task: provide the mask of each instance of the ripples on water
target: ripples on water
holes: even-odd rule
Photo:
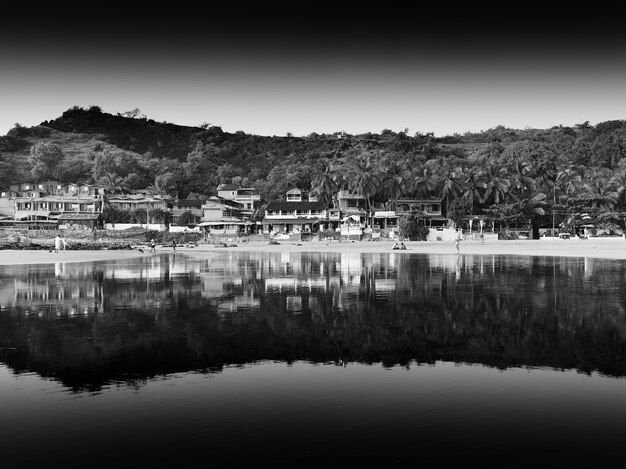
[[[124,467],[202,464],[260,464],[407,463],[429,467],[464,467],[474,462],[491,467],[592,467],[618,456],[626,426],[624,262],[603,259],[518,256],[427,255],[404,253],[368,254],[227,252],[208,260],[192,260],[178,254],[108,262],[5,267],[0,269],[0,396],[3,408],[0,441],[7,458],[19,459],[20,467],[40,467],[37,462],[55,467]]]

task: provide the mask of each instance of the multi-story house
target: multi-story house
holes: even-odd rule
[[[203,220],[202,200],[196,199],[183,199],[172,202],[172,225],[179,225],[183,216],[186,220],[185,225],[197,225]]]
[[[396,201],[391,201],[382,209],[375,209],[371,214],[371,225],[374,230],[386,233],[399,231],[398,220],[407,215],[412,211],[419,211],[423,216],[428,226],[433,228],[444,226],[448,220],[442,214],[442,203],[441,199],[415,199],[403,198]]]
[[[415,199],[403,198],[391,203],[391,205],[397,216],[403,216],[414,210],[422,212],[426,218],[429,226],[434,227],[446,225],[447,218],[443,216],[442,209],[442,199]]]
[[[104,191],[103,187],[87,184],[63,184],[50,181],[43,183],[26,183],[11,185],[8,190],[0,191],[0,199],[2,199],[3,215],[11,217],[16,222],[36,222],[56,225],[60,228],[94,228],[100,219],[104,204]],[[7,210],[13,213],[6,214]]]
[[[166,199],[156,196],[137,194],[131,194],[127,195],[113,195],[108,198],[108,205],[118,210],[133,212],[141,212],[141,216],[137,216],[137,219],[146,220],[146,226],[150,229],[164,230],[169,220],[169,206],[171,203]],[[145,219],[143,216],[143,211],[145,211]]]
[[[272,201],[268,203],[265,209],[265,215],[262,222],[264,234],[285,235],[295,234],[300,235],[317,231],[320,229],[320,223],[324,224],[328,223],[327,211],[328,207],[326,203],[320,202],[315,198],[296,188],[287,192],[285,196],[286,201]]]
[[[241,234],[250,234],[254,228],[254,223],[250,221],[247,215],[248,211],[244,209],[243,205],[235,201],[215,196],[212,196],[200,206],[203,213],[202,222],[198,224],[207,236],[233,236]]]
[[[231,184],[220,184],[217,188],[217,196],[221,198],[233,201],[241,204],[243,212],[248,218],[252,218],[254,215],[260,204],[261,199],[259,190],[251,187],[241,187]]]

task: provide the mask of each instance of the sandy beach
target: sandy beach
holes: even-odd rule
[[[626,238],[591,238],[587,240],[576,239],[566,240],[530,240],[508,241],[501,240],[477,241],[462,241],[460,245],[460,255],[466,254],[540,256],[554,256],[626,259]],[[297,251],[381,253],[392,252],[400,254],[411,253],[444,254],[458,255],[453,243],[438,241],[429,242],[423,241],[406,241],[407,251],[392,251],[393,241],[362,241],[334,243],[318,242],[294,242],[284,241],[277,245],[272,245],[266,242],[257,242],[243,243],[227,247],[217,247],[211,244],[200,244],[195,247],[177,247],[176,253],[203,258],[225,251],[243,251],[290,252]],[[67,250],[56,253],[45,250],[1,250],[0,255],[0,265],[37,264],[64,262],[91,262],[95,261],[124,259],[156,255],[147,251],[141,252],[137,250]],[[172,247],[157,247],[157,253],[173,253]]]

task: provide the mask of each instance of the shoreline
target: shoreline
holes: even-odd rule
[[[205,258],[224,251],[281,252],[331,252],[346,253],[395,253],[400,255],[412,253],[446,255],[458,255],[453,242],[439,241],[405,241],[408,250],[391,250],[395,241],[379,241],[329,242],[314,241],[300,242],[282,242],[278,244],[269,244],[265,242],[252,242],[223,247],[219,247],[212,244],[200,244],[194,248],[181,246],[174,251],[166,246],[158,247],[156,254],[178,253],[195,258]],[[460,242],[460,255],[507,255],[553,257],[570,257],[620,259],[626,259],[626,240],[622,238],[591,238],[586,240],[577,239],[563,240],[491,240],[487,241],[469,240]],[[45,250],[23,250],[0,250],[0,265],[7,265],[88,262],[127,259],[156,255],[147,251],[127,250],[67,250],[56,253]]]

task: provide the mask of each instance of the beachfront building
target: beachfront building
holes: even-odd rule
[[[26,226],[33,228],[92,229],[96,227],[100,219],[104,206],[104,189],[99,186],[87,184],[62,184],[52,181],[48,181],[44,183],[24,183],[12,185],[7,189],[0,192],[1,205],[3,209],[3,225]]]
[[[221,198],[233,201],[241,204],[243,212],[247,218],[252,218],[255,216],[256,212],[260,205],[261,198],[259,190],[252,187],[242,187],[231,184],[220,184],[217,188],[217,196]]]
[[[391,207],[395,211],[396,215],[400,217],[408,215],[412,211],[417,211],[422,213],[426,222],[429,227],[444,226],[447,222],[447,218],[443,216],[441,199],[423,199],[403,198],[391,203]]]
[[[447,220],[442,213],[442,203],[441,199],[423,199],[403,198],[396,201],[390,201],[385,208],[373,210],[371,214],[371,224],[373,229],[380,232],[385,235],[398,232],[399,228],[398,224],[400,219],[407,216],[412,212],[419,212],[425,223],[429,228],[443,227],[447,224]]]
[[[215,236],[237,236],[241,234],[251,234],[255,224],[248,217],[248,212],[241,203],[228,199],[217,196],[212,196],[201,205],[202,214],[202,220],[198,225],[204,233],[206,237]]]
[[[156,230],[163,231],[167,229],[171,214],[171,202],[158,196],[139,194],[122,194],[109,197],[107,203],[110,208],[119,213],[126,213],[127,215],[125,222],[115,222],[107,223],[106,227],[113,229],[126,229],[133,226],[144,227],[151,230]]]
[[[311,234],[320,230],[320,223],[327,223],[327,204],[319,201],[308,193],[297,188],[288,191],[285,195],[285,200],[279,201],[272,201],[267,204],[264,217],[262,221],[263,233],[275,236],[304,239],[311,236]]]
[[[203,201],[199,199],[183,199],[181,200],[177,200],[172,203],[172,225],[176,225],[178,226],[183,224],[190,227],[195,226],[202,222],[203,216],[204,214],[202,208]]]
[[[342,216],[358,215],[360,223],[367,223],[367,202],[365,197],[363,194],[346,189],[340,189],[336,195],[337,207],[341,212]]]

